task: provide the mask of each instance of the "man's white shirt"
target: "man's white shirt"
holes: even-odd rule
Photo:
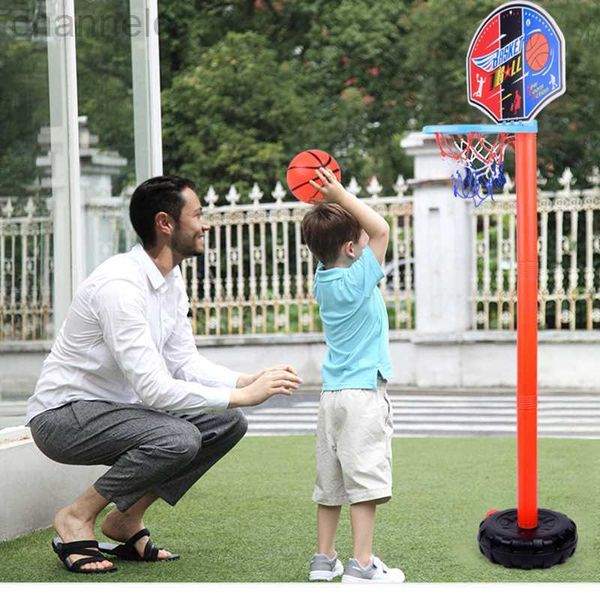
[[[142,404],[155,409],[182,414],[189,414],[226,409],[240,373],[216,364],[199,355],[188,318],[188,299],[180,270],[177,266],[164,277],[139,243],[130,252],[114,256],[97,267],[78,289],[49,355],[44,362],[35,390],[28,403],[27,423],[38,413],[78,400],[105,400],[129,404]]]

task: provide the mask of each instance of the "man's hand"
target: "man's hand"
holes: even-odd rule
[[[302,379],[296,375],[293,368],[284,366],[283,368],[273,367],[262,372],[254,382],[242,388],[233,389],[230,395],[229,408],[259,405],[273,395],[278,394],[290,395],[296,390],[302,382]]]
[[[276,365],[263,370],[255,374],[244,374],[240,375],[236,383],[236,388],[242,388],[247,386],[253,383],[261,376],[268,371],[277,370],[284,370],[296,375],[298,374],[296,370],[292,366],[288,365]]]

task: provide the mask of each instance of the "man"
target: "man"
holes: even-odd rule
[[[274,394],[292,394],[302,382],[293,368],[283,364],[252,375],[235,372],[211,362],[198,354],[187,315],[188,301],[179,266],[184,258],[200,255],[204,249],[204,236],[210,227],[202,215],[201,204],[192,181],[176,177],[155,177],[141,184],[131,197],[130,220],[142,243],[127,253],[114,256],[99,266],[78,289],[28,404],[27,420],[35,443],[49,458],[65,464],[104,464],[113,466],[76,500],[57,512],[53,524],[58,536],[52,546],[69,571],[95,573],[115,570],[115,566],[99,550],[127,560],[170,560],[178,556],[153,545],[143,521],[145,511],[159,497],[174,506],[187,490],[243,437],[248,425],[239,407],[258,405]],[[102,533],[121,544],[98,544],[93,535],[97,515],[112,501],[115,505],[102,524]]]

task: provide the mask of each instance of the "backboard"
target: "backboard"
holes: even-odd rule
[[[562,33],[551,16],[545,11],[531,2],[520,1],[504,4],[493,11],[481,24],[471,42],[467,55],[467,100],[497,122],[512,121],[523,121],[532,119],[548,104],[566,91],[565,64],[565,45]]]

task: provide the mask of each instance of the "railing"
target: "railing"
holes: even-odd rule
[[[17,340],[50,339],[53,334],[52,328],[53,232],[51,217],[36,208],[33,198],[29,198],[22,209],[15,209],[10,197],[0,211],[0,340]]]
[[[284,202],[286,194],[279,182],[272,193],[273,202],[261,202],[264,193],[255,185],[248,197],[252,204],[238,204],[242,199],[233,185],[225,199],[225,206],[217,206],[218,196],[211,187],[205,198],[206,214],[213,225],[206,239],[206,252],[203,257],[185,261],[182,268],[190,299],[192,323],[195,333],[207,335],[313,332],[322,330],[317,306],[311,294],[315,263],[307,248],[301,241],[300,224],[308,206],[295,201]],[[0,340],[21,340],[52,339],[53,240],[51,215],[37,207],[33,199],[21,200],[4,198],[0,216]],[[391,226],[391,238],[386,265],[386,278],[380,285],[387,305],[391,329],[412,328],[414,323],[412,205],[409,197],[404,197],[407,187],[400,177],[396,185],[397,197],[379,197],[381,187],[373,177],[367,189],[369,197],[365,200],[387,219]],[[357,195],[361,189],[354,179],[348,188]]]
[[[269,198],[255,185],[245,202],[233,186],[221,202],[212,187],[204,199],[212,227],[207,237],[205,256],[185,261],[182,266],[190,300],[194,333],[204,335],[255,334],[289,334],[297,332],[318,332],[322,329],[312,291],[315,262],[301,238],[300,225],[308,206],[290,199],[278,183]],[[591,188],[573,189],[574,181],[568,169],[560,180],[561,190],[539,190],[539,325],[545,329],[589,330],[600,329],[600,175],[596,169],[589,179]],[[0,210],[0,340],[50,339],[52,335],[52,283],[53,277],[52,220],[30,197],[24,206],[3,198]],[[472,328],[488,330],[513,330],[516,326],[516,216],[515,195],[510,181],[501,195],[472,211],[472,237],[464,242],[472,244]],[[414,267],[429,268],[414,260],[412,196],[406,196],[407,185],[399,178],[394,197],[380,197],[381,188],[374,178],[367,187],[365,200],[390,222],[391,238],[386,260],[386,277],[380,284],[388,310],[391,329],[413,329],[415,321]],[[358,196],[361,188],[353,180],[348,188]]]
[[[562,189],[554,192],[540,190],[538,194],[539,305],[539,326],[548,329],[600,329],[600,174],[597,168],[587,180],[593,185],[588,189],[571,189],[575,182],[568,168],[559,181]],[[513,184],[509,181],[504,191],[494,202],[488,202],[472,212],[473,276],[473,325],[476,329],[511,330],[516,329],[516,208]],[[539,177],[538,183],[543,186],[547,181]]]
[[[265,194],[255,185],[249,195],[250,204],[238,204],[242,198],[233,185],[225,198],[227,205],[217,206],[218,196],[211,187],[204,199],[207,206],[205,213],[212,227],[205,239],[205,256],[185,261],[182,268],[190,299],[194,333],[205,335],[250,334],[284,334],[322,331],[318,307],[312,295],[315,261],[301,239],[301,221],[309,206],[295,201],[284,202],[286,193],[279,182],[272,193],[273,202],[261,202]],[[386,260],[386,277],[380,285],[388,310],[391,329],[408,329],[414,326],[412,203],[410,197],[404,197],[407,187],[400,177],[396,185],[397,197],[378,197],[382,189],[374,177],[367,188],[370,197],[363,199],[389,221],[391,227],[390,244]],[[348,187],[357,195],[361,189],[354,179]]]

